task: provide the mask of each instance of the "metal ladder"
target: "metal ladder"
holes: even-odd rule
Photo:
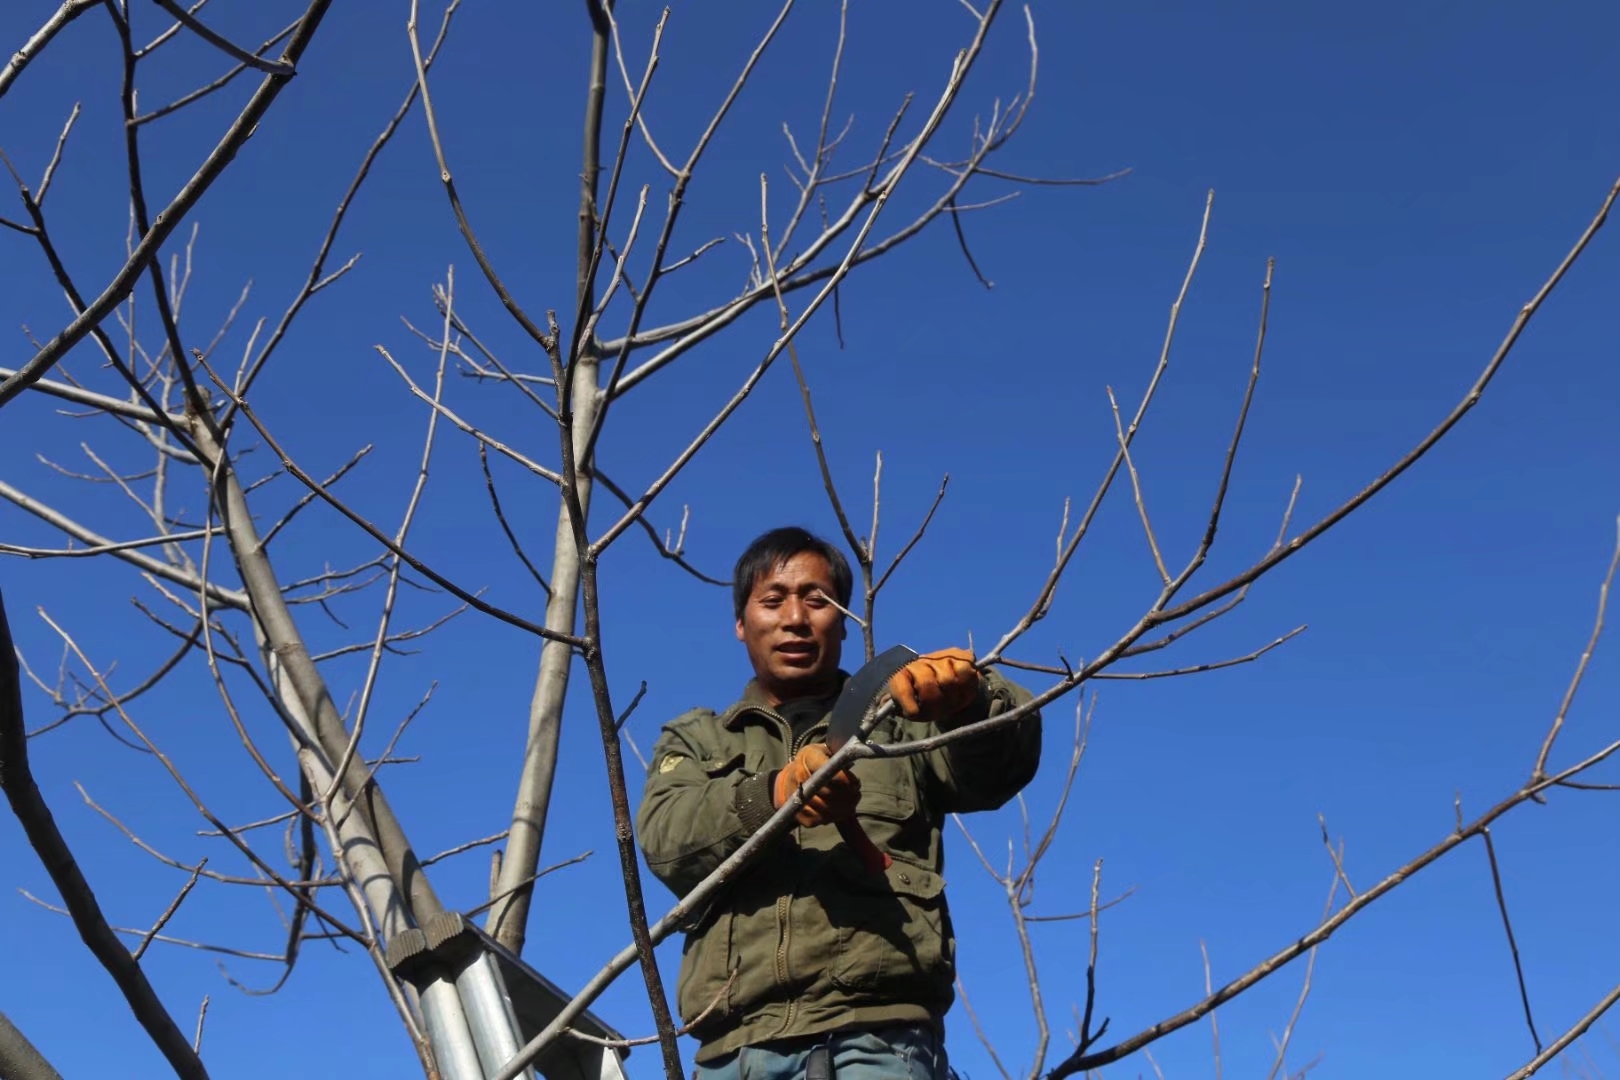
[[[392,937],[386,946],[388,968],[416,988],[428,1038],[445,1080],[487,1080],[509,1062],[524,1045],[556,1017],[571,997],[456,911],[443,913]],[[546,1080],[627,1080],[622,1064],[630,1049],[607,1047],[578,1039],[557,1039],[522,1076],[534,1080],[537,1073]],[[572,1025],[582,1033],[614,1041],[622,1037],[588,1011]]]

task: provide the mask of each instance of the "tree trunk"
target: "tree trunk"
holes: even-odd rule
[[[548,640],[542,647],[536,684],[530,708],[528,737],[508,839],[492,895],[498,898],[486,920],[486,930],[510,951],[521,954],[526,935],[526,927],[556,769],[562,717],[573,658],[570,645]],[[580,591],[580,562],[565,502],[559,497],[555,549],[545,627],[570,636],[575,633]],[[600,401],[597,358],[589,356],[578,361],[573,383],[574,445],[576,460],[580,459]],[[582,511],[588,519],[593,486],[588,462],[578,469],[577,492]]]
[[[243,490],[229,462],[220,460],[222,451],[204,423],[194,423],[193,435],[209,467],[217,506],[251,606],[255,632],[269,668],[277,695],[304,736],[335,768],[345,755],[349,737],[323,676],[314,662],[291,614],[250,513]],[[353,860],[350,868],[369,900],[380,932],[385,936],[443,910],[402,829],[378,786],[367,779],[367,770],[357,753],[342,777],[341,786],[345,800],[357,805],[343,831],[344,855]],[[322,791],[321,781],[311,776],[311,785]],[[395,888],[384,890],[382,881],[389,881]]]
[[[570,646],[549,640],[542,647],[535,690],[531,700],[528,735],[507,843],[492,892],[492,904],[485,929],[511,952],[521,955],[557,763],[562,717],[573,658]],[[594,34],[584,120],[581,184],[576,241],[576,281],[575,340],[567,351],[572,427],[568,435],[576,467],[575,489],[583,522],[588,522],[592,490],[590,438],[602,396],[598,388],[599,352],[588,322],[595,291],[600,223],[597,210],[602,119],[606,82],[612,0],[586,0]],[[581,565],[567,501],[560,493],[546,628],[573,636],[579,606]]]

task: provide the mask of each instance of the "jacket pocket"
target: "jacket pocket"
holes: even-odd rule
[[[895,858],[921,866],[932,865],[936,854],[934,847],[936,834],[928,819],[926,808],[919,797],[918,788],[910,759],[870,759],[857,763],[855,771],[861,781],[862,789],[856,815],[874,844]]]
[[[909,761],[889,759],[867,759],[856,763],[852,770],[861,783],[861,796],[858,809],[859,816],[877,818],[898,824],[910,821],[916,813],[915,785]]]
[[[680,966],[677,991],[678,1007],[684,1022],[690,1024],[708,1009],[711,1021],[730,1012],[730,993],[726,992],[720,1001],[734,964],[733,930],[734,916],[730,910],[720,908],[706,926],[701,926],[688,933]]]
[[[745,762],[745,756],[741,751],[730,756],[703,760],[699,761],[699,765],[710,780],[720,779],[743,767]]]
[[[833,923],[835,947],[831,978],[834,985],[846,991],[903,995],[912,1000],[930,1001],[948,990],[953,974],[947,937],[949,928],[941,875],[920,866],[896,859],[882,878],[840,861],[837,885],[823,894],[829,920]]]

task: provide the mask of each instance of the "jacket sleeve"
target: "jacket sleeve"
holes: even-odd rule
[[[1034,777],[1040,761],[1042,728],[1038,709],[1007,726],[948,744],[924,756],[923,766],[933,811],[938,815],[996,809],[1012,798]],[[941,732],[999,715],[1032,700],[1034,694],[992,670],[984,675],[978,700],[936,729]]]
[[[745,773],[741,748],[718,745],[716,715],[708,709],[690,711],[665,726],[655,744],[636,824],[639,844],[650,870],[678,896],[684,896],[744,843],[773,813],[769,773]]]

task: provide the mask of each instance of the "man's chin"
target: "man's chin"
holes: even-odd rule
[[[834,671],[818,664],[805,666],[778,664],[774,666],[773,674],[779,686],[786,692],[796,696],[806,696],[816,691],[830,682]]]

